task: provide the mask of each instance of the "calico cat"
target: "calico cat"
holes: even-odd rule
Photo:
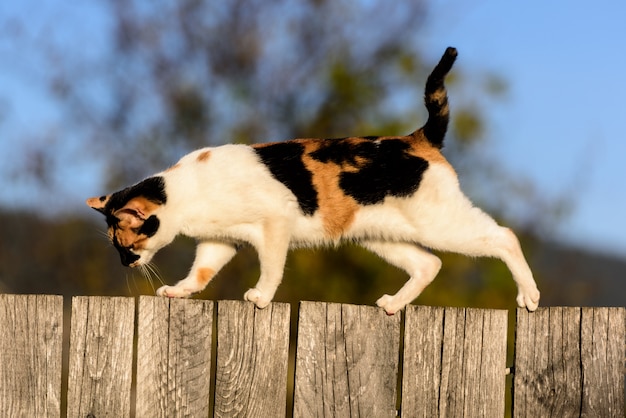
[[[354,137],[338,139],[297,139],[284,142],[253,145],[229,145],[200,149],[185,156],[172,167],[114,194],[87,199],[87,204],[105,215],[110,240],[120,254],[122,264],[133,267],[147,264],[156,252],[182,233],[198,241],[195,260],[187,277],[173,286],[163,286],[156,291],[159,296],[186,297],[201,290],[235,254],[242,243],[250,244],[258,251],[261,273],[256,286],[245,293],[244,298],[262,309],[270,303],[281,281],[288,248],[334,245],[347,241],[359,244],[406,271],[411,277],[394,296],[384,295],[375,303],[392,316],[416,298],[438,273],[442,261],[427,249],[449,251],[474,256],[497,257],[506,263],[518,287],[517,304],[532,311],[537,308],[540,295],[516,237],[510,229],[499,226],[493,219],[472,204],[460,189],[456,173],[441,153],[449,118],[448,101],[444,81],[457,56],[456,48],[448,48],[428,78],[425,87],[425,104],[429,114],[426,124],[408,136]]]

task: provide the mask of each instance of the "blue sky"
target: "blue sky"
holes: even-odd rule
[[[585,2],[581,1],[555,2],[535,0],[520,2],[509,2],[493,0],[468,2],[440,0],[433,2],[432,17],[423,44],[433,51],[439,51],[445,45],[455,45],[459,50],[459,66],[476,70],[485,69],[502,75],[508,83],[510,90],[499,109],[486,109],[492,122],[490,144],[510,171],[531,179],[547,194],[571,193],[574,197],[574,211],[557,229],[560,239],[620,255],[626,257],[626,119],[626,3],[614,1]]]
[[[446,46],[453,45],[460,51],[457,65],[464,72],[480,74],[486,71],[500,75],[508,83],[509,91],[497,105],[485,110],[489,125],[489,152],[496,155],[510,172],[533,181],[545,195],[573,194],[575,206],[570,216],[558,225],[556,238],[626,257],[626,195],[623,183],[626,178],[626,106],[624,102],[626,95],[626,2],[600,0],[593,3],[579,1],[553,2],[534,0],[522,2],[438,0],[432,2],[426,29],[421,31],[420,44],[428,59],[434,63]],[[21,134],[38,135],[37,128],[57,118],[56,110],[47,104],[43,86],[33,81],[42,69],[32,60],[21,56],[18,65],[0,67],[0,147],[0,164],[11,164],[22,151],[15,141]],[[0,7],[0,13],[25,16],[33,26],[72,23],[80,26],[77,30],[86,36],[78,42],[96,49],[101,45],[97,27],[108,22],[96,19],[75,19],[78,14],[97,15],[97,9],[91,6],[59,5],[64,2],[43,1],[33,10],[32,2],[4,2]],[[30,202],[28,184],[15,184],[11,178],[0,182],[0,203],[10,206]],[[93,185],[89,175],[73,175],[78,196],[86,196]],[[11,47],[0,40],[0,54],[5,60],[12,52]]]

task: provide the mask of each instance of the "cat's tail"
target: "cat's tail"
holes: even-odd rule
[[[447,92],[444,83],[444,78],[453,66],[457,56],[457,50],[452,47],[448,47],[439,62],[428,77],[425,88],[425,105],[428,111],[428,119],[425,125],[412,134],[415,136],[421,131],[425,137],[434,147],[443,148],[443,141],[446,133],[449,120],[449,110]]]

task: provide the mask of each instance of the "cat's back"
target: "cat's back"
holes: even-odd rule
[[[191,152],[182,157],[177,163],[165,170],[162,174],[171,181],[182,182],[211,179],[224,181],[235,180],[244,180],[248,182],[264,173],[264,168],[259,162],[258,156],[250,146],[239,144],[228,144],[220,146],[202,148]]]
[[[241,144],[228,144],[220,146],[200,148],[189,153],[184,156],[173,166],[169,170],[182,167],[197,168],[204,168],[218,166],[231,166],[239,160],[243,162],[250,160],[254,161],[254,154],[249,146]]]

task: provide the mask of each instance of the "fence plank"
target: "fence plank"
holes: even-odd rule
[[[143,296],[139,298],[138,324],[137,371],[137,394],[136,417],[171,417],[208,416],[209,410],[210,388],[211,343],[214,302],[203,300],[186,300]]]
[[[518,308],[517,315],[513,411],[514,417],[533,417],[624,416],[624,382],[621,370],[623,362],[623,350],[626,343],[625,332],[625,308],[576,308],[550,307],[538,309],[534,314]]]
[[[63,319],[63,296],[35,295],[0,295],[0,326],[3,331],[0,338],[0,410],[5,417],[59,417],[61,412],[61,378]]]
[[[302,302],[300,306],[296,363],[294,417],[327,416],[369,416],[382,417],[396,416],[396,393],[399,353],[400,327],[400,314],[388,318],[380,308],[316,302]]]
[[[519,417],[553,416],[558,417],[578,416],[580,412],[581,400],[580,349],[580,308],[541,308],[532,314],[523,308],[517,310],[514,382],[514,416]]]
[[[434,417],[439,416],[439,389],[441,382],[441,362],[443,337],[444,309],[435,307],[410,305],[406,307],[403,367],[402,398],[402,416],[411,416]]]
[[[105,416],[124,417],[130,416],[130,402],[134,325],[134,310],[135,302],[133,298],[111,297],[73,297],[72,302],[72,311],[70,341],[68,398],[67,416],[72,417],[101,417]]]
[[[247,417],[276,417],[285,416],[286,408],[287,374],[290,310],[289,304],[273,302],[265,309],[256,309],[252,303],[240,301],[219,301],[217,323],[217,359],[214,415],[218,417],[242,416]]]
[[[506,360],[507,312],[503,310],[488,310],[415,306],[409,305],[406,310],[402,397],[402,417],[462,416],[503,416],[505,411],[505,399],[504,395]]]
[[[581,361],[583,381],[582,416],[594,417],[598,416],[609,417],[624,417],[625,411],[624,386],[624,349],[626,345],[626,308],[582,308],[581,323]]]
[[[513,417],[625,416],[624,351],[626,344],[626,308],[551,308],[541,308],[532,314],[522,309],[517,310]],[[386,317],[379,308],[302,301],[299,316],[293,416],[395,416],[400,333],[400,316]],[[402,416],[504,416],[504,407],[507,311],[409,306],[406,311],[402,388]],[[175,300],[140,296],[138,314],[137,367],[137,417],[208,416],[211,396],[211,349],[214,302],[199,300]],[[261,311],[248,302],[218,302],[215,401],[215,416],[285,416],[287,401],[287,373],[289,338],[289,304],[274,303]],[[72,300],[67,407],[68,417],[131,416],[131,394],[135,301],[131,298],[76,297]],[[61,413],[61,362],[63,346],[63,301],[61,296],[35,295],[0,295],[0,325],[4,330],[0,340],[0,414],[13,417],[60,417]]]

